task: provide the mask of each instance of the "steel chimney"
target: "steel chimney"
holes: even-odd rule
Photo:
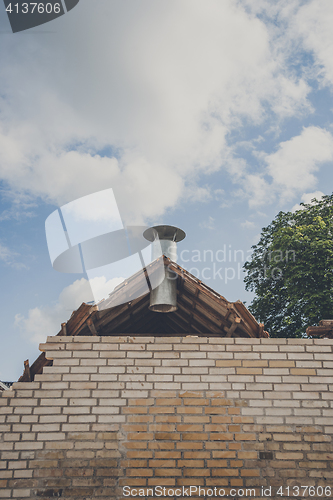
[[[160,226],[155,226],[146,230],[143,235],[148,241],[153,242],[152,249],[152,260],[154,260],[161,256],[161,253],[176,263],[177,257],[177,242],[182,241],[186,236],[185,232],[175,226],[162,225]],[[167,267],[165,267],[165,276],[161,284],[160,284],[150,292],[150,304],[149,309],[154,312],[167,313],[174,312],[177,308],[177,276]]]

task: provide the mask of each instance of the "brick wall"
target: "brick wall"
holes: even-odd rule
[[[267,498],[271,486],[271,498],[287,498],[287,486],[292,497],[297,486],[312,486],[316,488],[315,498],[326,498],[320,487],[333,486],[333,373],[332,340],[238,339],[187,337],[183,338],[125,337],[51,337],[40,347],[54,363],[31,383],[15,383],[12,390],[0,394],[0,498],[59,498],[75,500],[127,498],[122,487],[149,489],[146,499],[152,496],[151,488],[159,486],[169,489],[180,487],[224,488],[227,494],[231,488],[244,488],[234,498],[244,498],[246,488],[256,488],[256,498]],[[178,489],[173,498],[187,497]],[[282,485],[282,496],[276,493]],[[296,498],[307,497],[308,491]]]

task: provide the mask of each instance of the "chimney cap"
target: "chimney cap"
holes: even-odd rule
[[[186,237],[186,233],[181,229],[174,226],[164,225],[156,226],[149,228],[144,231],[143,235],[146,240],[153,242],[156,238],[157,234],[160,240],[168,240],[176,242],[182,241]]]

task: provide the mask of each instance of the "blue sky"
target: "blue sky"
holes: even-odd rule
[[[37,344],[60,330],[60,325],[83,300],[91,300],[85,275],[58,273],[51,266],[45,237],[45,219],[56,209],[76,199],[107,188],[113,188],[124,224],[173,224],[185,230],[187,238],[179,244],[179,263],[230,300],[251,301],[251,295],[245,291],[240,268],[252,245],[257,242],[262,227],[266,226],[280,210],[292,210],[302,201],[332,193],[333,135],[332,120],[333,50],[333,3],[329,0],[169,0],[164,2],[130,0],[126,2],[81,0],[74,10],[46,25],[12,35],[3,5],[0,20],[0,236],[1,329],[0,380],[15,380],[21,375],[25,358],[32,363],[39,353]],[[112,283],[103,282],[100,288],[100,294],[107,294]],[[220,261],[225,249],[227,262]]]

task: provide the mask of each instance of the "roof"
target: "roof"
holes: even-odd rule
[[[72,315],[68,322],[62,324],[62,328],[57,335],[80,335],[84,336],[95,335],[105,336],[120,335],[146,335],[173,336],[182,335],[237,337],[258,338],[270,336],[264,330],[264,324],[259,324],[241,301],[230,302],[173,261],[163,256],[123,282],[110,294],[108,298],[93,306],[83,303]],[[177,301],[178,309],[170,313],[157,313],[149,310],[150,293],[147,289],[147,277],[151,282],[160,271],[163,265],[168,267],[170,271],[174,272],[177,280]],[[33,380],[35,373],[41,373],[43,366],[52,364],[51,360],[47,360],[43,352],[31,367],[25,361],[25,371],[20,380]]]
[[[333,320],[331,319],[329,320],[323,320],[319,321],[319,326],[311,326],[306,329],[306,334],[310,337],[330,338],[333,339]]]

